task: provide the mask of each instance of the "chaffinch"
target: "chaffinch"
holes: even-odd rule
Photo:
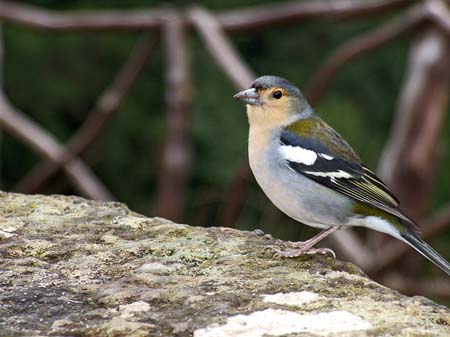
[[[325,252],[326,250],[312,248],[315,244],[339,228],[358,226],[364,227],[388,234],[407,243],[450,276],[450,264],[419,237],[417,225],[400,211],[398,201],[383,182],[365,165],[347,142],[315,113],[298,88],[287,80],[276,76],[263,76],[256,79],[248,90],[237,93],[233,98],[246,103],[249,123],[249,140],[248,151],[250,167],[258,183],[269,199],[283,212],[297,221],[322,230],[319,234],[304,242],[295,242],[295,249],[275,250],[280,256],[293,257],[308,253]]]

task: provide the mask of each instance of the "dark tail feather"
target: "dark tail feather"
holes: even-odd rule
[[[449,275],[450,275],[450,263],[447,261],[430,246],[425,242],[415,233],[412,231],[406,230],[400,235],[405,241],[407,243],[411,246],[426,258],[438,267],[443,271]]]

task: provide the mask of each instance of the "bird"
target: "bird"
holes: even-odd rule
[[[450,276],[450,264],[420,237],[418,225],[400,210],[398,200],[381,179],[365,165],[346,140],[336,131],[317,115],[298,88],[288,80],[278,76],[266,75],[255,79],[249,89],[237,93],[232,97],[246,104],[246,111],[249,124],[248,151],[249,165],[257,182],[270,201],[286,215],[301,223],[321,229],[319,233],[306,241],[292,243],[294,248],[282,250],[273,248],[279,257],[296,257],[304,254],[327,253],[328,249],[313,248],[317,243],[338,229],[358,226],[367,228],[387,234],[408,244]]]

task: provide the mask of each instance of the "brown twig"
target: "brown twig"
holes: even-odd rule
[[[316,19],[320,18],[331,19],[345,19],[357,16],[358,17],[382,13],[403,7],[411,3],[409,0],[382,0],[360,1],[349,0],[317,1],[297,1],[257,6],[226,11],[217,13],[217,18],[220,25],[227,31],[240,31],[240,32],[269,27],[276,25],[298,22],[304,19]]]
[[[422,234],[423,238],[431,238],[436,236],[442,233],[450,227],[450,204],[443,207],[431,217],[427,220],[423,222],[423,228]]]
[[[377,256],[370,252],[360,239],[349,229],[345,230],[346,229],[337,231],[327,238],[336,244],[342,253],[346,256],[363,270],[370,270],[377,262]]]
[[[33,6],[4,1],[0,5],[0,18],[11,23],[32,28],[57,32],[73,31],[119,30],[123,31],[159,29],[170,17],[168,10],[150,10],[146,9],[87,11],[67,11],[63,13],[43,9]],[[217,13],[219,22],[226,31],[247,31],[251,29],[263,28],[277,24],[289,23],[308,18],[318,18],[343,19],[352,17],[377,14],[403,7],[409,4],[410,0],[372,0],[363,2],[358,0],[334,0],[333,2],[327,1],[315,1],[301,2],[293,1],[275,5],[263,5]]]
[[[445,1],[437,0],[428,0],[425,4],[425,9],[429,18],[441,28],[446,34],[450,36],[450,11]]]
[[[218,212],[218,224],[222,226],[234,228],[247,198],[250,184],[253,178],[248,164],[246,160],[238,169],[235,173],[229,185],[224,193],[221,206]]]
[[[70,162],[60,162],[61,158],[65,158],[68,156],[64,147],[59,144],[52,136],[43,130],[19,111],[15,109],[3,94],[0,94],[0,125],[28,145],[36,152],[52,161],[56,162],[63,167],[64,171],[75,187],[81,194],[90,198],[100,200],[113,200],[114,198],[105,186],[99,181],[85,164],[80,159],[75,159]]]
[[[320,66],[318,71],[314,74],[305,91],[305,95],[314,107],[330,84],[336,73],[352,60],[369,52],[381,47],[386,44],[393,41],[418,26],[426,17],[422,5],[417,5],[404,14],[388,23],[369,32],[355,37],[350,40],[339,47],[331,54],[327,58],[325,62]]]
[[[132,87],[144,69],[154,48],[157,38],[157,34],[150,34],[141,41],[139,41],[122,68],[119,70],[112,83],[102,94],[98,99],[94,107],[88,114],[87,118],[77,133],[71,138],[67,144],[67,152],[68,158],[60,158],[56,161],[48,160],[38,164],[12,189],[17,191],[29,193],[35,193],[40,190],[45,183],[60,169],[58,164],[69,160],[73,157],[83,153],[95,143],[108,123],[118,111],[121,105],[127,96]]]
[[[163,29],[167,56],[166,87],[166,123],[165,138],[163,147],[161,164],[158,181],[156,213],[160,216],[176,221],[181,219],[184,210],[187,184],[190,176],[191,160],[192,155],[189,132],[190,124],[190,113],[192,97],[192,86],[190,78],[190,71],[186,37],[186,23],[184,17],[174,11],[170,20],[166,22]]]
[[[189,11],[190,18],[205,43],[208,50],[214,59],[230,79],[236,88],[241,89],[247,88],[255,78],[255,76],[248,66],[244,63],[233,46],[231,42],[227,37],[216,18],[209,12],[202,8],[196,7]],[[235,224],[246,198],[249,185],[252,175],[246,160],[239,167],[235,174],[227,190],[224,194],[222,205],[219,210],[219,225],[233,227]]]
[[[125,31],[136,30],[147,30],[158,29],[166,19],[166,10],[150,10],[146,9],[122,10],[84,11],[58,12],[39,8],[39,7],[4,1],[0,1],[0,19],[12,23],[34,29],[39,29],[57,32],[66,31],[125,30]]]
[[[379,167],[380,175],[398,197],[406,214],[415,219],[420,219],[427,208],[430,201],[435,164],[437,160],[436,155],[437,144],[443,125],[443,119],[450,86],[450,45],[446,36],[439,30],[428,24],[428,28],[421,31],[411,49],[408,70],[400,98],[398,110],[392,127],[390,136],[382,156]]]
[[[248,66],[241,59],[230,41],[225,34],[218,20],[209,12],[205,9],[198,7],[189,10],[189,15],[194,25],[197,29],[205,44],[210,54],[238,89],[243,89],[248,87],[255,78],[255,76]]]

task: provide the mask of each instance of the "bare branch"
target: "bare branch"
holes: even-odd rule
[[[190,10],[189,15],[195,27],[196,27],[204,41],[211,55],[237,88],[242,89],[247,88],[255,78],[255,76],[248,66],[243,62],[229,39],[228,39],[218,21],[212,14],[205,9],[197,7]]]
[[[191,161],[192,156],[189,132],[190,126],[190,113],[192,97],[192,86],[190,77],[189,56],[186,38],[186,25],[183,17],[174,11],[171,18],[164,26],[164,34],[167,57],[166,74],[166,104],[167,108],[165,138],[162,153],[161,165],[158,180],[157,203],[157,215],[176,221],[180,220],[185,206],[186,189],[190,175]]]
[[[347,0],[319,1],[306,1],[302,2],[296,1],[251,7],[217,13],[217,17],[220,25],[227,31],[246,31],[256,29],[260,29],[279,24],[298,22],[304,19],[345,19],[357,16],[374,15],[403,7],[411,3],[409,0],[379,0],[363,1]]]
[[[415,219],[419,219],[427,208],[430,199],[435,165],[437,161],[436,154],[437,144],[443,125],[443,118],[450,88],[450,45],[446,36],[439,30],[430,25],[427,29],[422,30],[411,49],[408,70],[400,98],[398,110],[391,131],[389,139],[382,156],[379,167],[380,175],[398,197],[406,214]]]
[[[126,31],[135,30],[147,30],[158,29],[165,20],[167,14],[165,10],[149,10],[145,9],[123,10],[82,11],[73,11],[59,12],[41,9],[37,7],[33,6],[4,1],[0,1],[0,18],[8,22],[24,26],[35,29],[39,29],[51,31],[72,31],[115,30],[122,30]]]
[[[113,200],[114,198],[105,186],[99,181],[85,164],[79,159],[70,162],[60,161],[69,156],[65,150],[51,135],[44,131],[20,112],[14,108],[3,94],[0,94],[0,125],[5,128],[14,135],[28,145],[36,152],[52,161],[58,162],[58,165],[62,165],[66,174],[80,193],[90,198],[100,200]]]
[[[450,204],[443,207],[431,217],[427,220],[423,222],[423,229],[422,236],[425,238],[429,238],[437,236],[442,233],[446,231],[450,226]]]
[[[246,160],[235,173],[233,178],[222,199],[222,204],[218,212],[218,224],[221,226],[234,228],[235,226],[243,206],[247,198],[249,186],[252,179],[252,173]]]
[[[157,35],[150,34],[141,41],[139,41],[122,68],[117,74],[111,84],[98,99],[94,107],[89,113],[87,118],[79,130],[69,141],[67,145],[67,150],[72,157],[80,154],[93,145],[99,137],[107,124],[117,112],[134,84],[144,69],[149,59],[157,39]],[[31,193],[35,193],[59,170],[59,164],[71,159],[69,158],[60,158],[57,161],[49,160],[39,163],[12,189],[18,191]]]
[[[105,10],[93,12],[89,11],[67,11],[63,13],[38,8],[38,7],[3,1],[0,4],[0,19],[16,24],[32,28],[58,32],[62,31],[99,30],[123,30],[121,31],[159,29],[164,22],[169,19],[170,15],[167,10],[150,10],[146,9],[124,10]],[[266,5],[236,10],[225,11],[218,14],[219,22],[225,30],[236,31],[246,31],[250,28],[263,28],[277,24],[282,24],[301,20],[307,18],[324,18],[341,19],[359,16],[377,14],[400,8],[409,4],[409,0],[373,0],[364,2],[353,0],[336,0],[332,2],[328,1],[291,2],[275,5]]]
[[[374,30],[355,37],[350,40],[339,47],[331,54],[327,58],[318,71],[314,74],[305,91],[307,98],[312,105],[316,104],[328,87],[337,72],[343,68],[346,64],[355,59],[388,43],[393,41],[418,26],[426,17],[422,4],[412,8],[407,12],[378,28]]]
[[[440,0],[430,0],[426,2],[425,7],[428,17],[442,29],[446,34],[450,36],[450,11],[448,7],[445,2]]]
[[[370,270],[377,262],[377,256],[368,250],[366,246],[363,243],[355,234],[351,229],[347,229],[336,231],[333,235],[329,235],[328,240],[335,243],[343,254],[349,258],[353,262],[357,265],[364,270]]]
[[[194,25],[197,29],[204,41],[208,50],[214,59],[238,89],[243,89],[248,87],[255,78],[254,74],[241,58],[228,38],[217,20],[211,13],[202,8],[196,7],[189,11],[190,18]],[[234,226],[246,199],[249,184],[252,176],[252,175],[246,159],[238,168],[227,190],[224,194],[223,202],[219,212],[219,225],[232,227]]]

